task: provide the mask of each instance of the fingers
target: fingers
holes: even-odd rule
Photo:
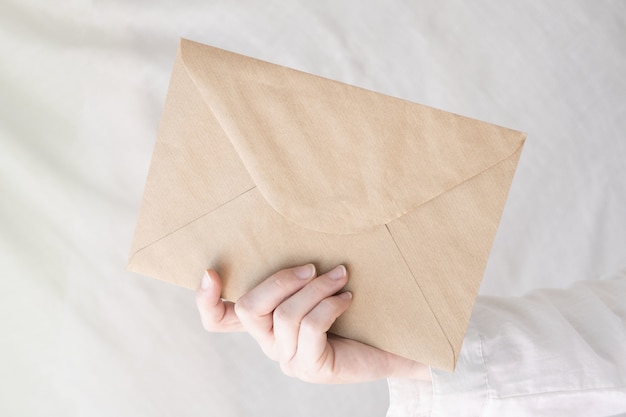
[[[311,264],[298,267],[282,270],[274,274],[237,300],[235,307],[236,313],[244,327],[258,342],[266,354],[273,358],[275,357],[273,331],[273,312],[284,300],[304,287],[315,277],[315,267]]]
[[[343,306],[342,300],[331,296],[339,291],[347,283],[347,275],[345,266],[341,265],[326,273],[312,280],[304,287],[283,302],[273,311],[273,327],[277,358],[282,362],[289,361],[300,348],[299,335],[303,323],[307,328],[309,324],[324,327],[328,320],[325,316],[334,314],[338,308]],[[337,316],[333,316],[326,329],[321,330],[318,335],[324,334],[333,323]]]
[[[343,265],[316,278],[313,264],[300,267],[279,271],[246,294],[235,304],[221,299],[222,283],[218,273],[212,270],[207,271],[196,293],[196,299],[204,327],[210,331],[232,331],[247,330],[255,337],[267,355],[280,362],[281,369],[287,374],[309,382],[332,383],[362,382],[392,376],[406,378],[429,378],[429,368],[425,365],[402,358],[353,340],[341,338],[327,333],[337,318],[349,308],[352,300],[351,293],[345,292],[335,295],[347,283],[348,275]]]
[[[242,331],[243,327],[235,312],[234,303],[221,300],[222,282],[216,271],[208,270],[204,275],[200,286],[196,292],[196,302],[201,318],[203,326],[207,331],[216,332],[225,332]]]
[[[282,369],[288,374],[305,380],[318,381],[332,380],[331,375],[335,367],[335,354],[331,345],[328,341],[327,332],[335,321],[351,304],[351,294],[346,292],[335,296],[347,283],[348,277],[345,267],[341,265],[316,278],[314,265],[308,265],[279,271],[245,294],[235,304],[221,300],[222,282],[216,271],[208,270],[197,293],[196,299],[204,327],[210,331],[225,331],[246,330],[256,339],[265,353],[271,358],[280,362]]]
[[[326,359],[328,346],[327,339],[327,332],[338,317],[348,309],[352,300],[352,294],[349,292],[344,292],[339,295],[327,298],[323,300],[303,318],[300,328],[297,344],[297,354],[299,361],[310,362],[309,366],[322,362]]]

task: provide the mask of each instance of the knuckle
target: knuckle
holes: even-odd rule
[[[270,281],[274,286],[282,290],[287,289],[289,288],[290,278],[287,272],[287,271],[282,270],[284,271],[280,271],[275,274],[271,276]]]
[[[300,325],[303,330],[313,333],[314,332],[321,332],[325,331],[322,324],[318,318],[314,316],[309,314],[303,318]]]
[[[315,310],[303,317],[300,325],[301,329],[310,333],[325,333],[331,326],[340,314],[340,303],[335,298],[328,298],[321,301]]]
[[[345,302],[335,297],[325,299],[320,303],[323,304],[324,310],[326,314],[325,320],[332,322],[337,319],[345,309]]]
[[[329,293],[330,289],[328,283],[324,281],[326,280],[320,279],[315,279],[315,280],[311,282],[308,286],[309,286],[309,291],[311,291],[312,292],[314,297],[321,297],[325,296]]]
[[[335,297],[330,297],[321,301],[320,304],[322,304],[325,310],[326,311],[334,313],[334,312],[340,308],[341,304],[339,300]]]
[[[312,281],[308,285],[308,289],[312,294],[313,297],[321,298],[330,296],[331,294],[335,293],[342,283],[334,280],[326,279],[320,277]]]
[[[294,319],[291,316],[290,312],[288,310],[284,305],[280,305],[274,310],[273,315],[273,319],[275,323],[277,321],[282,322],[290,322]]]

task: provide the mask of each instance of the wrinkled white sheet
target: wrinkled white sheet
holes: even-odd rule
[[[505,2],[495,0],[463,1],[220,1],[46,1],[2,0],[0,14],[0,416],[300,416],[383,416],[388,402],[385,382],[346,386],[312,386],[284,377],[246,335],[207,335],[201,329],[191,292],[126,272],[125,264],[177,43],[181,36],[363,87],[528,132],[528,137],[481,289],[482,294],[516,295],[534,287],[565,286],[573,281],[605,275],[626,265],[626,5],[623,1]]]

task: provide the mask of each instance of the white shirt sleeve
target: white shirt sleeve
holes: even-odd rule
[[[522,297],[511,298],[487,296],[478,296],[454,374],[431,368],[432,383],[412,380],[389,379],[390,406],[386,417],[430,416],[434,417],[463,416],[503,417],[530,416],[572,417],[613,416],[626,412],[626,270],[611,279],[578,282],[568,289],[543,289],[533,291]]]

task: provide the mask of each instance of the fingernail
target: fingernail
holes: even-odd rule
[[[208,271],[204,271],[204,273],[201,282],[201,289],[205,290],[208,289],[211,284],[211,280],[209,276]]]
[[[310,278],[314,275],[315,271],[315,268],[313,264],[306,264],[308,265],[301,266],[294,269],[294,274],[295,272],[296,276],[302,279],[306,279]]]
[[[342,279],[345,275],[346,273],[346,269],[343,265],[339,265],[329,272],[327,274],[329,278],[334,280],[338,280]]]
[[[345,300],[351,299],[352,297],[352,293],[347,291],[348,292],[344,292],[340,294],[339,293],[339,297]]]

